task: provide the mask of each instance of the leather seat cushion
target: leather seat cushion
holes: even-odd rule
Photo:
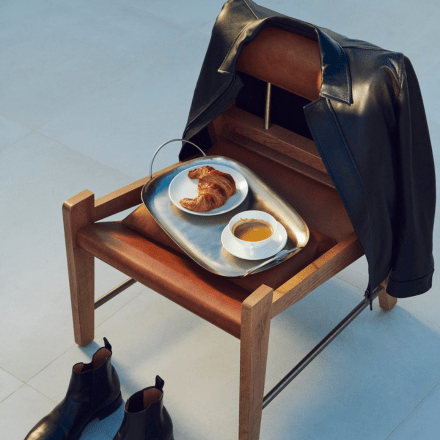
[[[310,232],[310,238],[308,244],[303,250],[288,260],[268,270],[242,278],[229,278],[230,281],[241,287],[251,293],[263,284],[276,289],[319,257],[336,244],[336,240],[324,234],[309,228]],[[136,231],[146,237],[150,240],[175,251],[181,254],[186,255],[184,251],[168,236],[156,222],[143,204],[137,208],[122,221],[122,224]]]
[[[240,339],[241,323],[241,307],[243,302],[249,294],[246,290],[230,282],[228,278],[217,276],[207,271],[187,256],[158,244],[116,221],[93,223],[79,230],[77,234],[77,245],[82,249],[118,270],[148,287],[214,325]]]

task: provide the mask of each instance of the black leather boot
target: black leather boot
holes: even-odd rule
[[[121,427],[113,440],[174,440],[173,433],[173,426],[171,418],[163,403],[163,389],[164,381],[158,376],[156,376],[156,385],[153,387],[149,387],[135,393],[128,399],[125,405],[124,418]]]
[[[66,396],[51,412],[36,424],[24,440],[78,440],[87,424],[96,418],[103,419],[118,409],[122,403],[119,378],[111,362],[111,344],[104,338],[105,347],[101,347],[94,355],[92,360],[89,364],[78,363],[74,365],[70,382]]]

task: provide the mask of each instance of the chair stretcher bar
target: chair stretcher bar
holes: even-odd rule
[[[94,306],[95,310],[120,293],[132,285],[137,282],[137,281],[132,278],[130,278],[125,281],[105,294],[100,297],[99,299],[94,302]]]
[[[375,290],[371,296],[371,299],[367,296],[334,328],[297,364],[275,387],[264,396],[263,401],[263,409],[296,377],[317,357],[319,353],[323,351],[363,310],[383,291],[386,289],[380,284]]]

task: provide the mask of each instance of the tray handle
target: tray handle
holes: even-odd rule
[[[206,155],[204,151],[202,149],[192,142],[187,140],[181,139],[172,139],[162,144],[156,151],[153,156],[152,160],[150,164],[150,174],[149,172],[150,179],[151,181],[152,176],[152,172],[153,162],[157,154],[161,149],[163,147],[168,144],[172,142],[179,141],[188,143],[194,146],[206,157]]]
[[[276,260],[282,260],[287,256],[294,252],[295,251],[300,250],[304,248],[304,246],[300,247],[298,247],[288,250],[283,250],[277,253],[276,255],[260,264],[254,267],[247,270],[243,276],[244,277],[253,273],[259,269],[260,269],[272,262]]]

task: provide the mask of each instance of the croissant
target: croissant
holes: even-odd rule
[[[187,209],[198,212],[206,212],[224,205],[228,199],[230,197],[236,193],[236,187],[235,182],[231,175],[214,169],[213,167],[206,166],[193,170],[188,173],[188,177],[194,179],[199,179],[197,190],[199,195],[194,199],[186,198],[180,200],[180,204]]]

